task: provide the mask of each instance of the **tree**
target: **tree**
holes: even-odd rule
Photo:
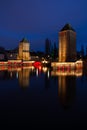
[[[51,48],[50,50],[51,46],[51,41],[47,38],[45,41],[45,53],[46,55],[50,55],[50,52]]]
[[[55,42],[54,43],[54,59],[57,58],[58,54],[58,50]]]
[[[87,45],[86,47],[86,58],[87,56]]]
[[[83,59],[84,55],[84,47],[85,46],[81,45],[81,56]]]

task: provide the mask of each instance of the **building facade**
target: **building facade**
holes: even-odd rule
[[[19,50],[18,55],[18,59],[25,60],[30,60],[30,51],[29,53],[30,47],[29,43],[24,37],[21,42],[19,44]]]
[[[74,29],[72,28],[70,24],[67,24],[60,30],[59,35],[59,62],[69,62],[76,61],[76,33]]]

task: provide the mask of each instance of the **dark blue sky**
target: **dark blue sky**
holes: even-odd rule
[[[7,49],[11,49],[16,47],[17,46],[18,46],[20,40],[24,37],[26,37],[30,42],[30,49],[33,50],[44,50],[45,39],[48,38],[54,43],[55,41],[58,45],[58,33],[61,28],[67,23],[70,23],[75,30],[76,30],[77,36],[77,48],[80,49],[81,44],[83,44],[85,48],[87,45],[87,13],[86,15],[87,9],[87,0],[0,0],[0,46],[4,46]]]

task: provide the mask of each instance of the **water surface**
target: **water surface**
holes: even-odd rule
[[[41,127],[49,128],[54,127],[58,128],[74,126],[77,125],[78,127],[81,126],[86,126],[87,120],[87,75],[83,74],[82,70],[71,72],[57,72],[59,71],[54,72],[52,71],[48,68],[37,69],[31,68],[33,69],[25,68],[20,68],[17,70],[12,69],[10,70],[0,70],[0,123],[1,125],[14,126],[21,126],[19,127],[26,126],[39,127],[43,128]]]

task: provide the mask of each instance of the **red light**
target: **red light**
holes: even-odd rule
[[[41,70],[41,66],[39,66],[39,70]]]
[[[33,65],[35,68],[40,68],[41,66],[41,62],[34,62]]]

